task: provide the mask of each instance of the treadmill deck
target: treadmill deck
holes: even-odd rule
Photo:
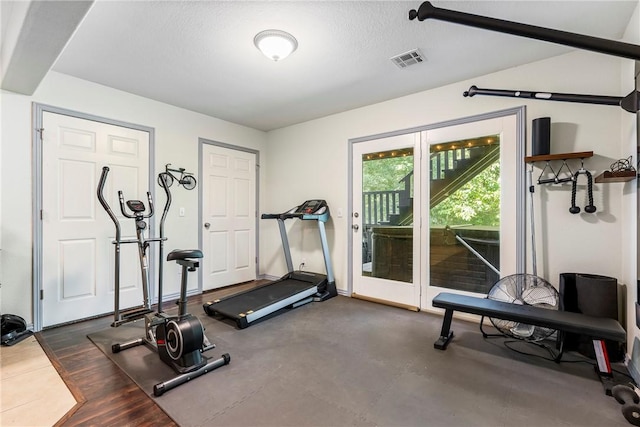
[[[295,303],[311,297],[319,291],[319,286],[324,280],[305,281],[290,278],[263,285],[259,287],[233,295],[220,300],[207,303],[203,306],[208,315],[220,315],[237,321],[239,328],[244,328],[251,322]],[[327,278],[317,274],[316,278]]]

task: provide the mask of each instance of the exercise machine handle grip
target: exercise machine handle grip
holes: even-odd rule
[[[147,197],[149,205],[149,213],[145,215],[142,216],[145,218],[149,218],[153,216],[154,212],[154,206],[151,194],[150,192],[147,192]]]
[[[282,217],[282,214],[262,214],[261,217],[261,219],[278,219]]]
[[[117,218],[110,207],[103,194],[104,188],[109,171],[110,170],[108,166],[103,166],[102,171],[97,190],[97,196],[100,203],[107,213],[113,222],[115,226],[116,230],[116,235],[115,237],[116,241],[119,241],[121,236],[120,233],[120,226],[119,222]]]
[[[172,202],[172,198],[171,194],[167,180],[167,173],[159,173],[159,182],[164,191],[166,196],[166,200],[162,216],[160,222],[160,236],[164,238],[164,224],[170,207]],[[167,164],[167,168],[168,166],[171,164]]]

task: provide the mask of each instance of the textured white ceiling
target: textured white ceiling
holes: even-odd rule
[[[261,130],[270,130],[523,64],[570,51],[568,47],[434,20],[409,21],[408,11],[420,7],[421,1],[96,1],[53,67],[56,71]],[[432,4],[439,7],[615,40],[622,37],[637,1],[438,1]],[[290,57],[276,63],[265,58],[253,45],[253,36],[263,29],[280,29],[291,33],[298,39],[299,47]],[[406,69],[398,69],[388,58],[418,47],[426,58],[425,62]]]

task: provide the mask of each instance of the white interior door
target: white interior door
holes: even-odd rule
[[[203,144],[202,157],[202,225],[204,258],[202,263],[203,291],[256,279],[256,154],[210,144]]]
[[[114,311],[114,225],[97,201],[96,190],[102,167],[109,166],[111,170],[105,190],[105,197],[121,221],[123,238],[135,237],[134,221],[123,219],[119,212],[117,191],[122,190],[128,199],[145,200],[149,181],[149,133],[141,131],[44,111],[43,116],[42,149],[42,280],[41,288],[42,326],[46,327]],[[123,245],[121,253],[121,309],[139,306],[143,301],[136,245]]]
[[[419,167],[420,151],[420,133],[413,133],[353,144],[353,216],[352,220],[353,246],[353,292],[354,296],[417,309],[420,302],[420,288],[419,284],[420,270],[420,220],[421,172]]]

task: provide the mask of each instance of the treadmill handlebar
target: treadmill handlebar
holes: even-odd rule
[[[262,214],[261,217],[261,219],[276,219],[281,218],[282,214]]]

